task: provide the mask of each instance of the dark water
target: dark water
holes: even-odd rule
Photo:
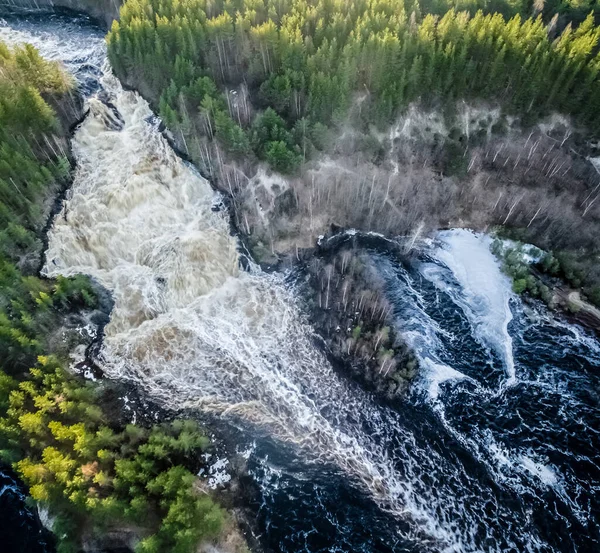
[[[26,503],[26,490],[11,471],[0,467],[0,551],[8,553],[51,553],[54,549],[51,536],[43,529],[36,514]]]
[[[448,267],[426,254],[406,266],[384,255],[373,253],[396,309],[398,323],[421,359],[423,374],[408,399],[390,409],[380,404],[381,421],[387,429],[388,456],[394,460],[396,475],[408,489],[406,514],[387,513],[355,490],[335,468],[316,470],[269,450],[268,462],[255,468],[257,477],[264,480],[265,500],[260,510],[261,522],[269,529],[266,541],[275,551],[394,551],[529,551],[600,552],[600,429],[599,390],[600,344],[583,330],[549,314],[542,305],[525,306],[505,288],[509,317],[508,334],[512,342],[511,354],[515,369],[514,382],[508,378],[504,350],[489,344],[503,345],[502,330],[494,325],[487,342],[474,329],[497,321],[478,308],[482,297],[473,297]],[[491,290],[508,284],[499,280],[492,283]]]
[[[356,412],[340,423],[346,432],[360,432],[369,438],[389,468],[377,490],[361,484],[353,472],[330,463],[316,462],[299,449],[268,439],[249,428],[239,447],[248,450],[250,472],[260,492],[251,507],[261,545],[267,550],[286,552],[432,552],[487,551],[600,552],[600,429],[599,388],[600,344],[584,331],[549,314],[542,306],[526,306],[510,294],[510,288],[481,244],[461,235],[447,237],[407,265],[387,255],[371,254],[385,280],[398,326],[421,360],[422,374],[406,400],[394,406],[383,405],[353,384],[349,384]],[[63,60],[88,95],[99,92],[98,76],[106,59],[101,32],[89,20],[64,14],[47,16],[22,15],[0,18],[0,39],[33,41],[45,55]],[[49,551],[32,514],[23,507],[22,493],[13,490],[9,476],[0,500],[1,531],[0,551]],[[318,407],[326,419],[336,419],[336,404]],[[465,257],[465,244],[473,249]]]

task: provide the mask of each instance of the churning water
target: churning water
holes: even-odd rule
[[[0,530],[0,542],[2,546],[2,550],[11,553],[50,553],[54,550],[53,543],[53,536],[41,526],[35,512],[27,504],[27,491],[24,487],[9,470],[0,468],[0,515],[1,519]]]
[[[255,506],[264,546],[277,551],[457,551],[597,551],[600,547],[598,374],[600,345],[580,329],[554,318],[541,307],[524,308],[489,251],[489,238],[461,230],[444,232],[408,267],[386,254],[372,252],[395,308],[396,324],[420,358],[423,373],[407,400],[388,407],[335,372],[313,343],[312,333],[302,317],[293,292],[280,276],[263,274],[257,267],[240,270],[237,239],[230,235],[227,215],[207,181],[170,150],[147,103],[134,92],[124,91],[107,66],[101,33],[83,19],[54,15],[50,17],[10,17],[0,24],[0,39],[32,42],[47,56],[63,60],[81,83],[91,110],[72,141],[77,167],[73,187],[51,229],[44,273],[50,275],[83,273],[92,275],[112,292],[115,304],[99,361],[108,376],[136,382],[169,408],[192,408],[243,426],[251,474],[261,489],[261,502]]]

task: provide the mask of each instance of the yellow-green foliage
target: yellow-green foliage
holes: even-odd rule
[[[140,552],[165,551],[180,553],[192,552],[200,539],[214,537],[220,530],[224,515],[210,498],[194,489],[196,478],[185,466],[197,464],[198,455],[210,445],[193,421],[176,421],[147,429],[131,425],[121,427],[112,425],[109,416],[98,406],[102,404],[101,390],[93,385],[80,382],[68,375],[53,357],[40,357],[37,366],[29,371],[29,377],[20,383],[0,372],[0,455],[4,461],[12,462],[16,471],[29,486],[31,495],[37,501],[47,505],[53,515],[70,529],[61,541],[61,551],[76,550],[82,526],[91,523],[97,530],[128,521],[148,528],[150,535],[138,546]]]
[[[339,0],[215,0],[129,0],[122,6],[120,21],[115,21],[107,38],[110,61],[117,73],[149,93],[167,127],[195,144],[198,137],[216,138],[231,155],[244,158],[253,154],[279,172],[290,173],[319,146],[323,125],[344,122],[354,101],[360,100],[360,124],[387,124],[412,101],[442,101],[453,105],[459,99],[487,99],[501,104],[508,111],[522,115],[525,123],[555,110],[575,115],[596,133],[600,131],[600,95],[598,41],[600,33],[591,14],[584,21],[577,7],[564,8],[580,26],[567,26],[561,33],[540,14],[530,18],[530,4],[524,1],[436,0],[379,0],[375,2]],[[281,119],[273,124],[273,115],[267,115],[271,126],[260,128],[265,114],[258,114],[253,119],[245,101],[227,91],[243,82],[248,85],[255,108],[272,108]],[[457,165],[452,171],[459,174],[463,168]]]
[[[0,42],[0,129],[9,132],[17,132],[26,136],[35,133],[52,131],[55,124],[55,117],[53,111],[43,99],[41,94],[64,94],[72,85],[72,81],[56,62],[49,62],[43,59],[32,45],[26,45],[10,50],[4,43]]]
[[[600,95],[598,42],[600,31],[591,15],[576,28],[569,25],[559,35],[554,25],[549,27],[542,17],[526,18],[518,14],[507,20],[502,14],[454,10],[455,2],[447,2],[444,15],[429,15],[416,0],[379,0],[375,2],[338,0],[240,0],[207,2],[203,0],[128,0],[121,9],[121,18],[108,34],[109,56],[117,72],[144,83],[145,88],[161,99],[161,112],[167,124],[183,132],[203,132],[212,138],[216,126],[213,108],[205,102],[205,89],[196,94],[198,80],[208,78],[229,88],[244,81],[250,86],[257,104],[271,107],[285,118],[289,126],[306,117],[313,123],[342,121],[356,94],[361,94],[361,114],[369,121],[388,121],[411,102],[420,99],[441,99],[448,102],[464,98],[492,99],[529,118],[557,110],[582,118],[596,132],[600,124]],[[277,148],[277,159],[286,160],[281,143]],[[286,140],[282,144],[292,150],[299,142]],[[236,120],[239,106],[228,111]],[[246,132],[252,142],[252,132],[246,127]]]
[[[35,241],[32,231],[41,224],[42,205],[51,184],[68,176],[69,162],[63,157],[56,157],[52,149],[47,147],[48,141],[58,127],[54,111],[43,98],[44,94],[61,95],[68,91],[72,83],[57,63],[46,62],[30,44],[11,51],[4,43],[0,42],[0,255],[14,261],[30,249]]]
[[[37,242],[35,231],[41,226],[42,206],[47,201],[56,181],[66,178],[69,172],[69,162],[63,157],[57,158],[52,149],[43,146],[57,128],[55,113],[41,96],[45,94],[65,94],[73,84],[57,63],[44,61],[34,47],[27,45],[11,50],[0,41],[0,290],[0,367],[12,374],[27,368],[44,349],[47,335],[64,312],[82,306],[95,307],[96,299],[87,279],[80,277],[72,279],[60,278],[53,282],[22,274],[22,260],[35,253]]]
[[[45,149],[44,144],[58,128],[53,110],[43,99],[43,94],[64,94],[72,84],[57,64],[45,62],[31,46],[10,50],[0,42],[0,290],[0,459],[10,463],[29,487],[32,498],[48,506],[55,519],[54,527],[61,553],[78,551],[82,527],[99,529],[130,522],[147,528],[149,536],[139,545],[139,552],[191,553],[200,539],[213,536],[220,531],[223,514],[210,498],[195,491],[195,477],[185,466],[195,467],[199,453],[210,444],[192,421],[177,421],[147,429],[130,425],[121,427],[103,410],[101,389],[79,381],[65,372],[55,358],[41,355],[50,349],[47,338],[67,312],[83,307],[94,308],[97,300],[87,277],[59,278],[52,281],[24,275],[20,269],[21,259],[32,254],[36,240],[33,230],[39,227],[42,202],[47,200],[49,188],[55,180],[68,175],[69,163]],[[26,368],[37,361],[37,365],[25,373]]]
[[[98,302],[88,279],[82,276],[70,278],[59,277],[54,281],[43,280],[32,276],[24,277],[14,264],[0,256],[0,288],[2,292],[0,299],[0,368],[13,375],[24,370],[35,361],[36,357],[46,351],[47,338],[65,314],[81,307],[94,308]]]

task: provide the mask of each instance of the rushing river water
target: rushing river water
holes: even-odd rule
[[[49,275],[83,273],[92,275],[112,292],[115,304],[99,361],[108,376],[136,382],[162,404],[175,408],[185,407],[226,420],[239,431],[240,451],[247,452],[250,471],[260,490],[260,501],[254,506],[264,548],[284,552],[600,551],[599,383],[600,345],[584,331],[557,318],[541,307],[525,307],[514,294],[489,250],[489,238],[463,230],[445,231],[408,266],[387,254],[372,252],[395,308],[396,324],[418,356],[423,371],[407,399],[389,407],[337,374],[314,345],[291,286],[280,276],[263,274],[257,267],[240,270],[237,239],[229,233],[228,218],[212,188],[194,169],[176,156],[159,132],[157,122],[146,102],[133,92],[124,91],[107,66],[102,33],[85,19],[57,14],[0,18],[0,40],[33,42],[47,58],[61,59],[78,80],[90,104],[90,114],[74,134],[73,149],[78,165],[71,191],[51,230],[44,272]]]

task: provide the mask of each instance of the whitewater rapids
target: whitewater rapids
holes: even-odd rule
[[[408,265],[382,253],[371,253],[388,285],[397,326],[417,354],[422,370],[410,396],[392,408],[382,405],[352,382],[335,374],[326,359],[314,348],[312,331],[300,315],[295,296],[279,276],[240,269],[237,239],[230,235],[227,214],[220,210],[220,198],[192,167],[179,159],[161,136],[156,118],[138,94],[124,91],[106,66],[103,33],[67,16],[0,21],[1,39],[33,42],[45,56],[62,60],[77,78],[93,110],[74,135],[73,148],[78,165],[72,189],[51,230],[44,271],[48,275],[86,273],[111,290],[115,303],[99,360],[109,377],[131,380],[173,409],[192,408],[241,423],[248,436],[249,470],[260,488],[263,502],[257,510],[266,546],[281,552],[426,552],[587,551],[600,541],[597,520],[600,484],[597,386],[600,349],[597,341],[538,307],[525,309],[488,249],[489,238],[462,230],[446,231]]]
[[[219,199],[206,180],[174,153],[159,131],[149,106],[137,93],[125,91],[107,69],[100,84],[123,121],[122,129],[114,129],[110,108],[93,99],[95,107],[74,135],[73,146],[77,167],[72,188],[51,230],[43,273],[47,276],[89,274],[111,292],[114,305],[99,361],[108,377],[134,381],[170,408],[198,408],[206,412],[237,416],[268,429],[278,439],[299,446],[316,461],[334,463],[369,491],[379,505],[404,517],[419,519],[417,534],[424,529],[431,539],[453,542],[453,538],[421,499],[413,496],[410,484],[402,481],[386,453],[390,439],[382,423],[377,437],[362,430],[363,421],[378,421],[382,415],[336,375],[325,358],[313,345],[311,329],[302,321],[294,296],[279,276],[265,274],[255,267],[240,271],[236,238],[230,234],[227,215],[217,209]]]

